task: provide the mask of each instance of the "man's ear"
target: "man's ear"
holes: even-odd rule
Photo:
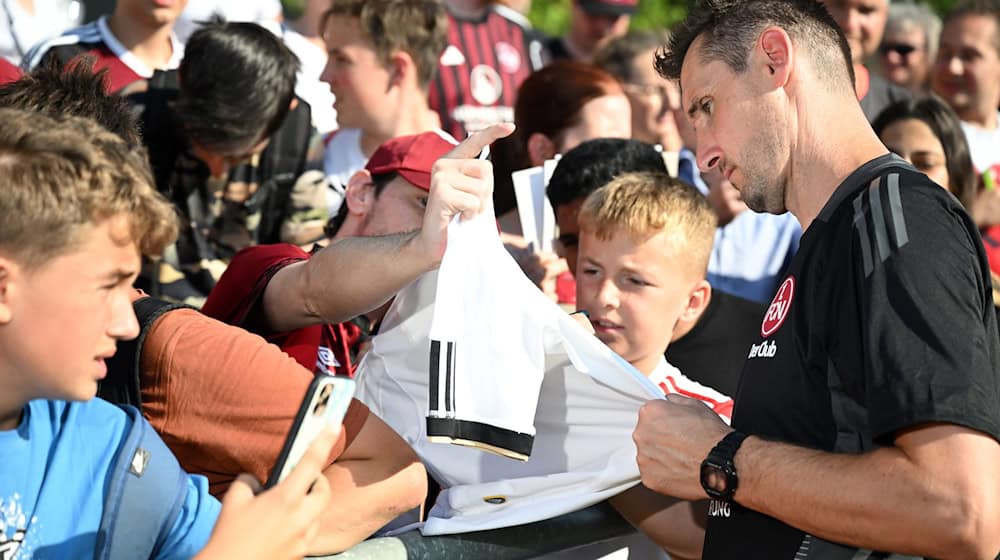
[[[794,63],[795,51],[790,37],[784,29],[772,26],[765,29],[760,36],[758,44],[758,49],[761,56],[761,63],[770,76],[773,87],[784,87],[789,81]]]
[[[370,212],[375,200],[375,193],[374,186],[371,175],[367,170],[362,169],[351,176],[348,182],[345,194],[345,202],[348,206],[348,211],[353,214],[360,215],[366,215]]]
[[[19,274],[19,268],[13,261],[6,257],[0,255],[0,326],[9,323],[13,317],[13,299],[16,294],[16,284],[14,280]]]
[[[547,160],[553,158],[556,154],[555,144],[548,137],[541,133],[536,132],[531,134],[527,143],[527,149],[531,165],[536,166],[542,165]]]

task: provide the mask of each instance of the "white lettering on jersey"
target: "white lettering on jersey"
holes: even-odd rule
[[[335,376],[336,372],[335,368],[341,367],[341,365],[330,349],[324,346],[319,346],[318,348],[316,369],[318,373],[324,373]]]
[[[759,357],[764,358],[773,358],[776,354],[776,342],[772,340],[770,341],[765,341],[759,344],[752,345],[747,359],[751,359]]]
[[[731,517],[731,503],[727,501],[722,501],[714,499],[710,501],[708,513],[709,517],[718,517],[727,518]]]

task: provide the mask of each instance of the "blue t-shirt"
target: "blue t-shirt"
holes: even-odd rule
[[[754,301],[766,304],[770,303],[787,267],[796,253],[802,232],[800,224],[792,214],[772,215],[745,210],[739,214],[727,225],[717,228],[706,278],[713,288]]]
[[[86,558],[94,555],[111,464],[130,427],[130,418],[120,409],[97,398],[87,402],[36,400],[28,403],[19,426],[14,430],[0,431],[0,558],[13,560],[31,558]],[[187,496],[177,520],[167,537],[158,558],[190,558],[205,546],[218,515],[221,504],[209,494],[206,478],[189,475]]]

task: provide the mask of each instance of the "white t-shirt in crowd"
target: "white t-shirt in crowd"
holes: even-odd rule
[[[961,126],[968,142],[974,167],[979,171],[983,172],[993,166],[1000,163],[1000,127],[990,130],[962,121]],[[998,113],[998,124],[1000,124],[1000,113]]]

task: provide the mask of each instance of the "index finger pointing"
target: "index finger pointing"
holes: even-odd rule
[[[465,159],[477,157],[483,149],[499,139],[510,135],[514,129],[513,123],[499,123],[477,132],[470,136],[442,157],[453,159]]]

